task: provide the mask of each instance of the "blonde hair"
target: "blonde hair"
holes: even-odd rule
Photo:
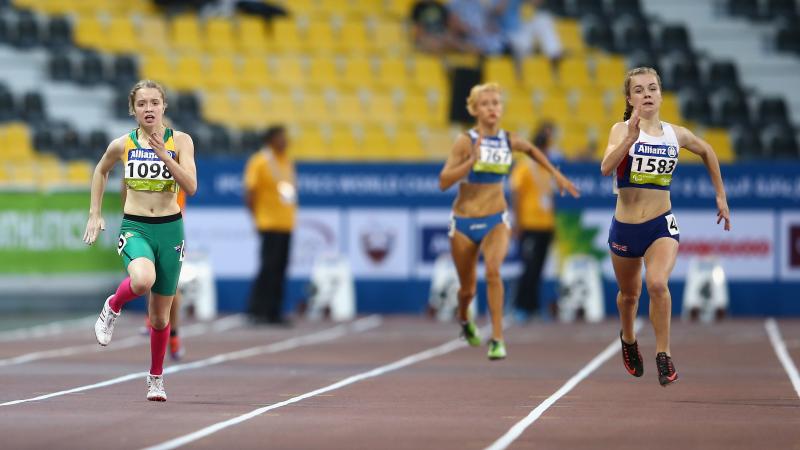
[[[499,84],[495,82],[490,82],[482,84],[476,85],[471,88],[470,93],[467,99],[466,104],[467,109],[469,113],[473,116],[477,114],[476,110],[476,106],[478,101],[478,97],[485,92],[497,92],[502,98],[502,90]]]
[[[132,117],[135,113],[134,102],[135,96],[138,90],[145,88],[153,88],[158,90],[161,96],[166,110],[167,103],[166,94],[164,89],[158,82],[148,79],[137,81],[137,83],[131,88],[129,95],[129,113]]]
[[[647,74],[651,74],[655,76],[660,90],[662,90],[662,85],[660,77],[655,69],[648,67],[637,67],[627,72],[624,81],[624,93],[626,100],[626,108],[622,119],[628,121],[632,113],[634,107],[628,102],[631,80],[633,76]]]

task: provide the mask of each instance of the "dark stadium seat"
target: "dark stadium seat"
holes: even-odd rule
[[[242,155],[248,155],[261,147],[263,143],[263,133],[258,131],[247,130],[241,134],[239,144],[239,148],[238,152]]]
[[[745,97],[734,90],[727,90],[721,92],[720,98],[717,106],[716,119],[717,125],[724,127],[730,127],[737,124],[746,126],[751,124],[749,107]]]
[[[764,129],[761,137],[764,144],[764,149],[766,154],[773,158],[780,159],[795,159],[800,157],[800,148],[799,150],[794,128],[788,125],[784,125],[772,124]]]
[[[12,26],[12,20],[8,16],[4,15],[0,15],[0,43],[10,43],[13,37]]]
[[[676,60],[666,75],[669,81],[668,85],[670,90],[678,90],[697,87],[701,85],[700,73],[699,69],[693,60],[685,59]]]
[[[72,28],[70,23],[66,17],[62,16],[53,16],[50,20],[47,26],[47,36],[45,42],[48,47],[53,50],[62,50],[72,46]]]
[[[613,53],[615,50],[614,35],[609,25],[604,22],[596,20],[590,20],[588,21],[584,21],[583,30],[584,28],[584,39],[588,45],[600,48]]]
[[[35,128],[33,134],[33,145],[37,150],[55,153],[60,156],[60,155],[56,147],[56,140],[52,129],[48,126],[43,125]]]
[[[93,159],[98,159],[106,149],[111,139],[104,130],[92,130],[86,136],[84,145],[86,157]]]
[[[780,51],[791,52],[800,55],[800,29],[796,26],[787,26],[777,30],[775,46]]]
[[[734,151],[737,155],[737,159],[742,160],[749,160],[762,158],[764,150],[757,130],[751,127],[739,126],[731,129],[731,133]]]
[[[186,92],[178,95],[175,101],[175,109],[171,113],[178,120],[182,122],[193,121],[200,120],[200,103],[196,95],[190,92]]]
[[[643,14],[639,0],[613,0],[610,5],[610,9],[607,13],[619,16],[622,15],[630,15],[638,17],[643,19]]]
[[[93,85],[104,82],[106,79],[106,74],[105,65],[102,57],[98,54],[94,52],[83,52],[83,53],[80,59],[80,66],[81,68],[78,80],[82,85]]]
[[[229,132],[225,127],[217,125],[213,125],[209,127],[210,135],[209,141],[210,147],[209,149],[211,153],[218,154],[227,154],[231,152],[232,148],[232,139]]]
[[[566,15],[565,0],[545,0],[545,1],[542,7],[545,9],[558,16],[562,16]]]
[[[708,99],[702,91],[698,89],[684,89],[680,94],[680,101],[682,116],[688,120],[699,122],[706,125],[712,125],[713,123],[710,104]]]
[[[129,102],[128,95],[127,91],[123,91],[114,96],[112,107],[115,118],[122,119],[130,117],[129,112]]]
[[[636,51],[641,51],[652,52],[652,44],[650,34],[647,25],[641,22],[629,19],[616,21],[613,27],[615,36],[616,49],[620,52],[627,54]]]
[[[787,106],[782,98],[772,97],[774,98],[763,98],[759,103],[757,109],[758,123],[765,127],[770,125],[777,124],[785,125],[789,123],[789,119]]]
[[[12,94],[5,85],[0,85],[0,122],[10,121],[15,118],[17,114],[15,106],[15,102]]]
[[[682,25],[669,25],[663,27],[660,32],[658,41],[659,50],[661,54],[676,53],[688,56],[693,53],[686,28]]]
[[[20,107],[20,116],[30,123],[35,124],[43,122],[46,118],[44,106],[44,100],[41,94],[37,92],[27,92],[23,97]]]
[[[767,0],[765,6],[764,17],[771,19],[782,17],[798,17],[798,8],[795,0]]]
[[[569,16],[576,17],[582,17],[586,15],[591,15],[604,16],[605,12],[603,8],[603,2],[595,0],[573,0],[566,3],[566,12]]]
[[[58,81],[72,81],[75,77],[75,70],[72,59],[67,55],[63,53],[57,53],[52,55],[49,62],[49,74],[52,79]]]
[[[735,63],[729,61],[717,61],[710,64],[707,80],[705,84],[713,91],[720,89],[740,89],[740,86],[738,74]]]
[[[39,25],[33,14],[29,13],[20,13],[17,20],[13,43],[16,47],[25,49],[33,47],[41,44],[41,34]]]
[[[119,55],[114,58],[111,72],[110,70],[109,80],[111,84],[119,89],[128,89],[140,79],[139,74],[138,65],[133,57],[129,55]]]
[[[755,20],[759,19],[761,15],[760,12],[758,2],[754,0],[728,0],[727,6],[728,13],[734,16],[747,18]]]

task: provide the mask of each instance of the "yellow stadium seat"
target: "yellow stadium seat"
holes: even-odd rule
[[[69,184],[83,186],[88,185],[91,180],[93,168],[90,162],[78,160],[80,161],[73,161],[67,162],[65,178]]]
[[[172,87],[178,90],[196,90],[208,85],[208,77],[205,68],[197,55],[191,54],[184,54],[175,61],[175,70],[174,77],[171,81]]]
[[[236,32],[237,47],[242,51],[248,54],[263,55],[267,52],[270,39],[264,21],[260,18],[249,16],[241,16],[238,21],[237,34]]]
[[[398,117],[398,111],[396,107],[395,102],[391,94],[373,94],[368,102],[367,109],[367,116],[369,120],[387,124],[396,122]]]
[[[596,60],[594,80],[595,84],[604,89],[608,89],[622,92],[624,79],[627,69],[624,59],[620,56],[604,56]]]
[[[495,56],[487,59],[484,71],[484,82],[496,82],[505,87],[511,87],[516,85],[519,83],[512,59],[510,57],[500,56]]]
[[[435,113],[429,104],[427,98],[423,95],[406,95],[401,102],[400,107],[400,112],[401,120],[416,122],[429,123],[434,122],[436,118]]]
[[[238,96],[237,102],[235,103],[236,111],[234,118],[238,127],[246,129],[262,129],[269,125],[268,115],[266,111],[266,106],[261,96],[258,92],[248,91],[241,91]]]
[[[323,56],[318,56],[312,60],[309,70],[308,84],[313,87],[318,88],[334,87],[338,85],[340,77],[336,62],[333,57]]]
[[[416,132],[409,130],[405,130],[403,131],[399,131],[393,140],[392,144],[398,159],[407,160],[423,159],[425,155],[419,136]]]
[[[370,88],[374,85],[374,78],[371,64],[369,59],[365,57],[354,56],[347,58],[341,80],[344,85],[356,89],[365,87]]]
[[[376,80],[376,84],[389,89],[396,88],[404,88],[410,84],[410,76],[407,63],[405,59],[400,57],[382,57],[379,61]]]
[[[390,22],[386,21],[381,23],[373,29],[368,41],[369,45],[369,50],[376,53],[398,53],[408,51],[410,37],[405,31],[401,22],[397,21]]]
[[[138,27],[139,30],[148,30],[143,33],[136,33],[136,38],[141,40],[141,44],[148,48],[157,49],[160,51],[165,51],[169,42],[169,35],[167,22],[162,16],[152,15],[141,17]]]
[[[321,160],[330,158],[330,152],[327,144],[323,138],[318,127],[313,126],[302,127],[302,132],[293,139],[293,145],[292,149],[293,153],[297,159],[304,159]]]
[[[77,21],[74,31],[74,39],[76,44],[83,47],[107,49],[107,47],[103,44],[107,43],[106,31],[101,22],[96,15],[89,15],[85,16],[81,16]]]
[[[534,89],[549,89],[554,86],[555,82],[553,75],[553,71],[551,63],[546,57],[540,56],[532,56],[524,59],[522,65],[523,79],[523,83],[526,87]]]
[[[224,18],[209,18],[205,24],[204,34],[205,40],[205,46],[210,52],[222,55],[229,55],[237,51],[234,27],[233,23],[230,19]]]
[[[140,65],[143,78],[151,79],[172,87],[173,81],[177,74],[173,66],[174,62],[172,58],[168,58],[163,53],[157,52],[142,55],[142,60]]]
[[[204,92],[203,97],[202,108],[204,118],[208,121],[228,125],[233,125],[231,119],[235,113],[234,106],[229,95],[225,92],[218,91],[214,92]]]
[[[272,50],[279,52],[295,54],[301,50],[303,39],[294,20],[287,19],[274,20],[272,26],[272,35],[269,43]]]
[[[191,14],[184,14],[173,18],[170,27],[170,32],[171,42],[174,48],[180,52],[200,53],[203,49],[202,47],[203,41],[198,16]]]
[[[595,91],[587,90],[582,93],[578,98],[576,108],[576,118],[583,123],[596,124],[605,123],[608,119],[608,115],[605,106],[605,101],[603,96]]]
[[[570,109],[569,102],[567,96],[557,91],[550,91],[538,106],[538,116],[543,117],[551,118],[554,120],[563,120],[572,116]]]
[[[103,46],[108,50],[118,53],[134,53],[140,48],[141,44],[139,40],[140,34],[136,32],[134,25],[129,16],[125,15],[112,17],[108,29],[110,31],[105,37],[105,43]]]
[[[335,159],[342,159],[353,160],[360,159],[361,155],[359,151],[359,147],[357,142],[351,131],[346,127],[335,127],[332,131],[329,143],[329,148],[331,153],[331,157]]]
[[[12,164],[10,173],[11,177],[10,180],[12,184],[23,187],[35,187],[37,180],[37,167],[34,162],[20,162]]]
[[[223,55],[216,55],[210,59],[208,69],[204,78],[206,88],[215,89],[220,89],[233,88],[239,85],[240,78],[235,63],[231,57]]]
[[[336,38],[328,20],[310,21],[301,42],[303,51],[310,53],[328,54],[333,53],[335,46]]]
[[[322,95],[305,95],[299,105],[298,113],[299,115],[299,120],[310,122],[321,122],[330,120],[332,113],[326,100]]]
[[[39,187],[46,189],[48,189],[63,185],[65,179],[63,167],[59,161],[56,159],[52,160],[38,161],[38,170],[37,179]]]
[[[558,73],[558,84],[564,88],[569,89],[579,89],[584,90],[591,86],[592,82],[586,62],[585,58],[568,58],[560,63]]]
[[[702,138],[711,145],[718,158],[721,163],[730,163],[735,161],[735,156],[729,133],[724,129],[711,128],[702,133]]]
[[[334,49],[338,52],[349,55],[365,53],[369,47],[369,43],[366,29],[363,22],[351,20],[343,23],[336,40],[334,43]]]
[[[416,0],[387,0],[383,3],[385,3],[385,11],[384,9],[386,15],[395,19],[406,19],[410,14],[412,10],[412,6]]]
[[[682,123],[682,117],[680,111],[678,98],[675,94],[666,92],[662,94],[662,103],[660,107],[659,116],[661,120],[672,123]]]
[[[292,56],[283,56],[273,59],[270,69],[273,79],[275,83],[288,88],[303,86],[306,82],[306,77],[302,62],[298,57]]]
[[[584,54],[586,50],[585,43],[582,36],[581,25],[577,20],[569,19],[560,19],[556,21],[556,29],[561,41],[564,50],[567,54],[580,56]]]
[[[263,56],[253,55],[248,55],[243,58],[241,71],[239,77],[239,84],[246,89],[256,89],[268,86],[272,77],[266,60]]]
[[[393,159],[394,151],[392,143],[382,130],[369,129],[365,131],[361,144],[363,158],[380,160]]]
[[[30,130],[27,125],[21,122],[14,122],[0,128],[0,141],[3,147],[3,159],[7,161],[29,161],[34,158],[35,154],[32,144]]]
[[[448,84],[441,60],[432,56],[418,54],[414,57],[413,64],[413,70],[412,75],[415,85],[424,89],[433,89],[439,91],[446,91]]]
[[[298,103],[290,94],[284,93],[273,93],[269,98],[265,106],[265,121],[271,123],[293,123],[299,119],[301,114]]]
[[[366,110],[363,103],[357,94],[343,94],[339,93],[333,103],[333,117],[337,122],[348,123],[363,123],[367,118]]]

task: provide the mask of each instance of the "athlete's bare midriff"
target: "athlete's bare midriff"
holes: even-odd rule
[[[497,183],[485,184],[459,183],[459,191],[453,205],[453,211],[456,216],[468,218],[483,217],[499,213],[506,210],[507,206],[503,190],[503,183]]]
[[[149,217],[158,217],[174,215],[180,212],[180,208],[177,202],[177,193],[165,192],[136,191],[128,188],[124,211],[125,214]]]
[[[660,190],[629,187],[619,189],[615,212],[615,219],[620,222],[633,224],[642,223],[655,218],[671,209],[670,193],[666,190]]]

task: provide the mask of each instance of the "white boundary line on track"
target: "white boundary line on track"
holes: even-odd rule
[[[796,394],[800,397],[800,376],[796,367],[787,349],[784,341],[782,337],[777,323],[774,318],[769,317],[765,322],[765,328],[769,337],[770,341],[777,356],[788,376],[795,390]]]
[[[143,450],[170,450],[190,443],[208,436],[224,429],[251,419],[272,410],[279,408],[362,381],[366,379],[372,378],[439,356],[449,353],[460,348],[466,347],[466,343],[461,339],[455,339],[438,346],[406,357],[396,361],[359,374],[354,375],[322,388],[297,396],[287,400],[262,407],[245,414],[213,424],[199,430],[147,448]]]
[[[380,316],[372,315],[347,324],[343,324],[307,335],[298,336],[274,343],[216,355],[202,360],[171,366],[164,370],[164,374],[168,374],[215,365],[230,361],[268,354],[276,353],[304,346],[318,344],[333,340],[344,336],[350,332],[359,333],[380,326],[382,322]],[[148,372],[136,372],[101,382],[24,399],[0,403],[0,407],[44,400],[65,395],[109,386],[136,379],[143,379]]]
[[[57,335],[69,330],[79,329],[85,326],[93,324],[96,320],[98,316],[94,315],[81,318],[58,321],[47,323],[19,329],[14,329],[0,332],[0,342],[9,342],[27,339],[37,338]]]
[[[61,348],[28,353],[0,360],[0,367],[12,366],[45,359],[71,356],[86,353],[105,352],[134,347],[149,342],[149,336],[134,335],[115,341],[113,346],[107,347],[100,346],[96,343],[92,344],[78,345]],[[244,321],[244,315],[238,314],[219,319],[211,323],[198,323],[186,326],[181,328],[181,336],[188,337],[202,335],[208,332],[221,332],[242,325]],[[87,336],[90,336],[93,331],[87,326]]]
[[[532,424],[551,406],[570,391],[593,372],[619,351],[620,345],[618,337],[577,373],[573,376],[553,394],[541,403],[524,418],[511,427],[506,433],[484,450],[504,450],[510,445]],[[639,329],[641,324],[641,320],[637,319],[634,324],[635,330]]]

